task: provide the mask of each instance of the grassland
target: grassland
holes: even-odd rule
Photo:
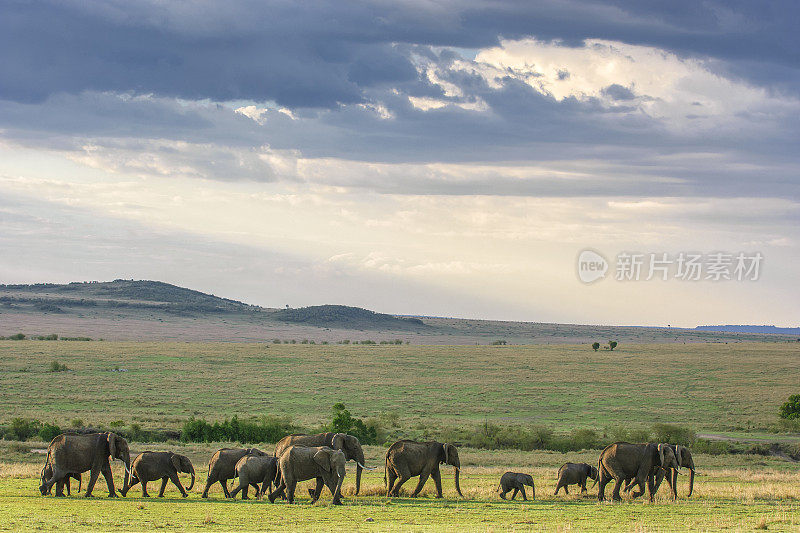
[[[194,490],[187,499],[181,499],[174,486],[167,489],[166,499],[143,499],[135,489],[127,498],[108,499],[102,479],[95,490],[95,498],[88,500],[76,495],[63,499],[38,496],[36,477],[43,457],[20,446],[0,443],[0,529],[92,530],[236,530],[251,531],[296,530],[358,530],[373,531],[398,530],[500,531],[557,530],[657,531],[674,530],[752,530],[760,526],[776,531],[796,531],[800,525],[800,466],[774,458],[746,456],[697,456],[698,476],[693,497],[687,499],[687,480],[679,477],[679,501],[671,502],[662,488],[653,504],[640,500],[609,504],[596,502],[596,489],[584,496],[576,494],[553,496],[556,468],[566,460],[595,462],[596,452],[573,453],[489,451],[461,449],[463,498],[457,498],[452,485],[452,473],[446,467],[443,471],[445,499],[433,500],[433,487],[430,481],[419,499],[383,497],[383,471],[366,472],[360,497],[353,497],[352,467],[345,482],[345,506],[337,508],[330,505],[330,494],[311,507],[303,486],[299,487],[299,503],[294,506],[263,501],[224,501],[218,486],[212,490],[210,500],[200,500],[207,460],[215,446],[174,446],[191,457],[199,474]],[[508,469],[533,473],[536,486],[536,502],[500,501],[495,492],[500,475]],[[383,447],[367,447],[367,462],[382,465]],[[153,445],[133,445],[134,454]],[[114,472],[119,483],[122,472],[118,462]],[[30,443],[32,450],[45,443]],[[158,487],[151,484],[151,494]]]
[[[657,422],[678,422],[699,431],[718,432],[763,429],[777,422],[777,408],[800,384],[800,346],[796,343],[621,345],[617,350],[594,352],[584,345],[477,346],[374,346],[241,344],[237,343],[155,343],[0,341],[0,422],[16,417],[31,417],[65,426],[75,417],[92,424],[106,424],[118,420],[154,428],[178,428],[190,415],[215,420],[233,416],[287,415],[305,426],[329,421],[331,404],[343,401],[355,416],[367,418],[395,412],[401,427],[412,428],[421,423],[451,425],[478,424],[486,420],[501,423],[545,425],[566,433],[574,428],[604,429],[615,425],[650,427]],[[52,360],[68,366],[67,372],[49,372]]]

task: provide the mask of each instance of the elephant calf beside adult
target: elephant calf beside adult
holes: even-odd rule
[[[361,479],[363,469],[371,470],[373,469],[365,466],[365,460],[363,450],[360,442],[357,437],[343,433],[326,432],[312,435],[302,434],[295,434],[289,435],[280,440],[276,445],[275,452],[275,457],[279,458],[288,447],[295,445],[314,447],[326,446],[336,450],[341,450],[344,454],[347,461],[355,461],[357,466],[356,475],[356,487],[355,494],[358,495],[360,491]]]
[[[458,495],[463,497],[459,484],[460,460],[456,446],[452,444],[433,441],[429,442],[420,442],[409,440],[400,440],[391,445],[385,456],[385,471],[387,486],[387,496],[398,496],[400,488],[410,477],[419,476],[419,481],[416,488],[411,496],[416,497],[422,489],[429,476],[433,477],[436,488],[437,498],[442,498],[441,474],[439,464],[448,464],[454,466],[454,473],[455,487]]]
[[[170,452],[159,452],[145,451],[137,456],[133,461],[131,467],[131,477],[130,484],[119,492],[125,497],[128,491],[138,483],[142,484],[142,497],[149,497],[146,484],[150,481],[162,480],[158,496],[163,497],[168,479],[178,488],[184,498],[188,496],[178,477],[179,472],[191,474],[191,483],[187,490],[191,491],[195,482],[195,472],[192,464],[188,457]]]
[[[248,499],[248,489],[251,484],[255,487],[257,496],[263,496],[276,480],[278,468],[278,461],[275,457],[247,455],[241,458],[237,463],[235,467],[235,473],[239,480],[238,484],[230,493],[232,498],[235,498],[239,491],[241,491],[243,500]]]
[[[78,487],[77,491],[80,492],[82,484],[82,478],[81,474],[66,474],[65,479],[58,483],[63,486],[59,489],[57,485],[57,491],[62,490],[66,487],[66,494],[71,496],[70,478],[75,479],[78,483]],[[43,468],[41,472],[41,484],[42,486],[53,477],[53,468],[48,462]],[[50,494],[51,490],[48,490],[45,495]]]
[[[568,485],[577,484],[581,489],[581,493],[587,492],[586,484],[588,479],[593,479],[597,484],[598,476],[598,468],[584,463],[566,463],[560,467],[557,476],[557,486],[554,495],[558,494],[559,490],[563,487],[565,493],[569,495]]]
[[[276,497],[285,495],[289,503],[293,503],[297,483],[304,480],[316,479],[317,483],[312,499],[312,504],[316,502],[320,496],[324,483],[333,494],[333,505],[342,505],[341,496],[341,487],[346,474],[345,465],[346,461],[344,453],[340,450],[335,450],[329,447],[309,447],[297,445],[286,448],[278,459],[278,464],[281,476],[281,480],[276,490],[269,494],[269,501],[273,503]]]
[[[598,463],[599,483],[598,500],[603,502],[605,486],[613,479],[615,484],[611,498],[616,501],[621,500],[620,491],[623,482],[630,479],[639,487],[639,491],[632,494],[635,499],[645,493],[645,484],[649,492],[650,501],[652,501],[655,493],[652,471],[658,467],[680,469],[672,449],[666,444],[656,444],[652,443],[634,444],[623,442],[617,442],[606,447],[601,453]]]
[[[85,496],[90,497],[98,477],[101,473],[106,481],[110,497],[117,497],[116,493],[109,458],[122,460],[125,465],[123,488],[127,487],[129,482],[130,462],[130,454],[127,440],[111,432],[106,433],[74,434],[62,434],[54,438],[48,447],[46,463],[52,467],[52,476],[39,487],[43,496],[49,493],[53,485],[56,485],[56,496],[63,496],[63,482],[68,475],[90,471],[90,477],[87,486]]]
[[[535,499],[535,488],[532,476],[528,474],[511,472],[507,472],[502,475],[498,488],[498,492],[500,497],[505,500],[506,498],[506,494],[513,489],[511,500],[514,500],[519,491],[522,493],[523,500],[527,501],[527,497],[525,489],[526,485],[531,487],[532,493],[532,499]]]
[[[201,498],[207,498],[210,487],[215,483],[219,482],[226,498],[231,498],[227,485],[227,481],[236,477],[235,472],[235,468],[238,461],[243,457],[248,455],[261,456],[267,456],[269,455],[255,448],[236,449],[228,448],[223,448],[215,452],[210,459],[207,479]]]

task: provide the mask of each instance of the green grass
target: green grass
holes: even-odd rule
[[[700,472],[692,498],[686,498],[687,480],[680,477],[678,502],[671,502],[662,488],[653,504],[640,500],[601,504],[596,501],[596,488],[584,497],[576,494],[553,496],[556,468],[566,460],[596,461],[596,452],[573,453],[461,450],[463,499],[455,497],[451,469],[443,466],[444,500],[433,500],[433,485],[430,479],[420,499],[383,497],[383,471],[365,472],[361,496],[353,497],[353,468],[349,465],[345,488],[345,507],[331,507],[329,493],[313,507],[304,493],[306,483],[298,486],[298,505],[290,506],[282,502],[223,500],[218,486],[212,489],[209,500],[200,500],[208,458],[216,445],[171,446],[192,457],[199,476],[190,497],[182,500],[174,487],[168,487],[165,499],[143,499],[135,488],[127,498],[109,499],[101,479],[91,500],[78,496],[61,499],[38,496],[36,475],[42,455],[9,450],[8,445],[0,445],[4,457],[13,456],[14,464],[0,462],[0,529],[93,530],[260,530],[429,530],[472,531],[586,529],[616,531],[754,529],[762,520],[771,531],[796,531],[800,523],[800,465],[776,459],[751,456],[710,457],[699,454],[695,457]],[[495,492],[500,475],[507,470],[531,472],[538,492],[536,502],[500,501]],[[368,447],[367,463],[382,464],[383,447]],[[118,461],[115,465],[116,481],[122,480]],[[134,453],[153,446],[133,445]],[[150,483],[149,493],[157,495],[157,484]],[[414,478],[404,488],[414,489]]]
[[[778,407],[800,384],[799,345],[786,343],[625,345],[612,352],[594,352],[585,345],[474,346],[342,346],[217,343],[48,343],[0,341],[0,421],[7,422],[14,416],[31,417],[65,426],[75,417],[96,425],[118,420],[149,427],[176,428],[191,415],[213,420],[234,416],[289,415],[300,424],[313,425],[330,419],[330,406],[342,400],[355,416],[366,418],[384,413],[398,413],[401,427],[411,428],[420,423],[458,425],[492,422],[547,425],[565,433],[575,428],[650,427],[657,422],[678,422],[699,431],[719,432],[764,429],[776,423]],[[70,370],[52,374],[47,366],[55,359]]]

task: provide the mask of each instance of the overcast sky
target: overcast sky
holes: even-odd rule
[[[0,283],[125,279],[156,279],[265,306],[341,303],[394,313],[556,322],[693,326],[720,323],[799,325],[800,197],[800,5],[794,1],[691,1],[651,2],[618,0],[309,2],[0,1]],[[614,280],[615,258],[620,253],[763,254],[758,280]],[[587,247],[601,253],[612,264],[606,278],[589,285],[578,280],[576,258]]]

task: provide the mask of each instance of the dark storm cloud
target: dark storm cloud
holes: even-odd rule
[[[759,77],[776,82],[797,76],[799,39],[793,22],[800,18],[800,4],[788,1],[754,2],[709,1],[643,2],[637,0],[606,2],[588,0],[528,2],[368,2],[333,0],[308,3],[288,1],[190,2],[35,2],[3,0],[0,19],[0,97],[21,102],[39,102],[58,92],[109,91],[159,95],[190,99],[275,101],[289,107],[327,107],[364,101],[364,89],[378,84],[412,82],[418,77],[406,54],[396,49],[395,44],[476,48],[494,45],[501,38],[534,37],[578,46],[589,37],[655,46],[685,55],[715,58],[722,62],[721,68],[759,83]],[[744,70],[739,63],[758,60],[759,70]]]

